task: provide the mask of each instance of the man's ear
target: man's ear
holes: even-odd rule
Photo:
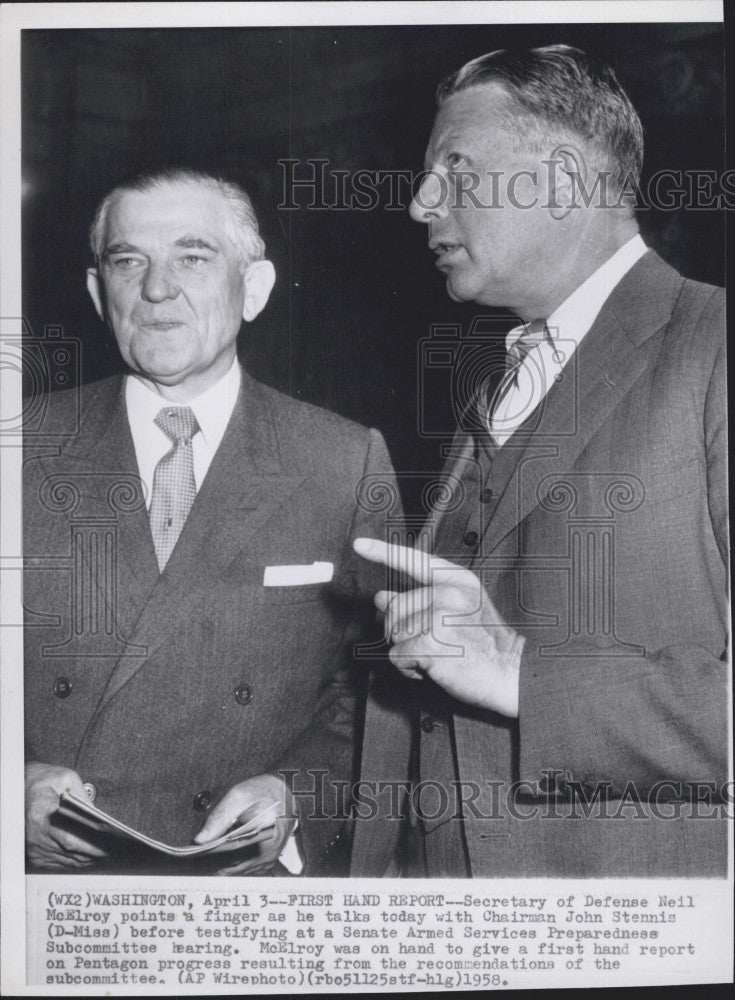
[[[552,218],[560,220],[566,217],[573,208],[580,207],[580,191],[586,190],[588,171],[584,157],[580,151],[571,145],[563,145],[555,148],[548,161],[549,171],[548,175],[549,181],[548,204]]]
[[[94,304],[98,316],[104,321],[105,317],[103,304],[101,279],[97,268],[93,267],[87,269],[86,276],[87,274],[86,286],[89,294]]]
[[[244,297],[242,317],[247,323],[255,319],[265,306],[267,302],[274,284],[276,275],[274,265],[269,260],[261,260],[250,263],[243,273]]]

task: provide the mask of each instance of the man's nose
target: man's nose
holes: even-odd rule
[[[179,293],[179,287],[174,277],[171,273],[167,265],[151,262],[146,270],[141,291],[142,295],[146,300],[154,302],[161,301],[171,298],[175,298]]]
[[[446,217],[448,210],[448,184],[446,178],[434,171],[428,171],[423,178],[419,188],[412,200],[409,207],[410,216],[414,221],[427,223],[434,219]]]

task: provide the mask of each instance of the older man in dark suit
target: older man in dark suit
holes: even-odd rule
[[[263,310],[275,279],[248,196],[236,185],[184,169],[139,177],[115,190],[102,201],[90,235],[97,265],[88,270],[88,288],[97,310],[114,334],[130,374],[45,398],[45,420],[27,440],[24,487],[27,621],[25,662],[27,854],[34,867],[60,870],[121,863],[105,845],[58,820],[59,794],[66,788],[155,839],[179,845],[212,840],[240,819],[276,817],[276,836],[217,865],[224,872],[268,871],[280,860],[292,870],[333,869],[341,831],[332,782],[348,783],[352,775],[357,674],[352,652],[378,578],[367,574],[349,544],[356,535],[382,528],[355,500],[361,476],[391,469],[380,435],[256,383],[235,359],[237,330]],[[315,793],[298,797],[300,857],[295,858],[289,782]],[[58,439],[74,415],[76,433]]]
[[[376,675],[366,726],[363,778],[404,780],[412,738],[414,796],[405,857],[396,861],[398,826],[383,801],[382,818],[357,822],[353,872],[458,876],[715,876],[726,872],[727,734],[727,544],[724,296],[722,290],[683,279],[641,241],[630,200],[642,163],[642,129],[637,115],[611,70],[566,45],[527,51],[497,51],[472,61],[444,82],[426,160],[427,173],[411,207],[412,218],[428,226],[428,239],[452,299],[511,308],[524,322],[507,336],[507,369],[494,392],[484,384],[471,399],[450,451],[443,508],[427,524],[423,546],[435,555],[364,539],[355,544],[362,555],[408,573],[414,582],[406,593],[380,592],[375,600],[385,616],[393,663],[408,680],[402,687]]]

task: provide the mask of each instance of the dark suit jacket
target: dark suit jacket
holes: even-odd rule
[[[686,815],[712,813],[712,806],[680,807],[672,799],[708,794],[684,783],[708,782],[719,790],[727,779],[727,539],[724,297],[722,290],[685,280],[649,251],[613,291],[560,381],[522,428],[487,461],[470,435],[458,433],[444,474],[462,502],[449,513],[432,519],[436,551],[479,572],[502,618],[526,638],[521,664],[519,720],[469,708],[426,686],[420,734],[421,781],[476,783],[479,792],[461,822],[443,828],[442,838],[464,854],[466,871],[483,876],[723,875],[726,867],[726,821]],[[394,747],[407,754],[411,713],[378,677],[366,721],[363,777],[401,777]],[[352,871],[380,875],[396,842],[396,822],[357,823]],[[451,809],[426,821],[427,843],[451,817]],[[433,871],[456,871],[455,860],[438,853]],[[490,502],[479,503],[479,484],[493,491]],[[609,797],[604,811],[593,803],[597,792]]]
[[[27,438],[24,491],[26,575],[25,727],[28,759],[68,766],[97,788],[97,805],[150,835],[177,844],[188,844],[206,818],[206,808],[235,783],[262,772],[297,771],[296,788],[317,787],[317,802],[300,799],[299,812],[308,870],[316,870],[334,845],[339,822],[309,818],[315,812],[332,816],[334,807],[320,809],[320,780],[305,773],[310,768],[329,772],[329,779],[351,779],[355,697],[366,668],[351,655],[365,621],[374,621],[373,592],[382,585],[382,574],[355,557],[350,544],[354,535],[382,533],[381,521],[356,501],[356,486],[365,473],[392,473],[380,434],[266,388],[243,373],[243,387],[227,429],[164,573],[158,571],[125,408],[122,378],[115,377],[84,388],[80,403],[72,391],[49,396],[44,426]],[[263,587],[265,566],[333,562],[335,575],[329,584]],[[60,443],[45,435],[70,426],[79,405],[79,431]]]

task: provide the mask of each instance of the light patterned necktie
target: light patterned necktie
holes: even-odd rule
[[[518,385],[518,377],[520,369],[529,353],[550,337],[545,320],[538,319],[526,324],[523,331],[507,350],[505,366],[505,372],[487,407],[487,424],[491,428],[493,416],[508,393]]]
[[[196,488],[193,465],[192,438],[200,429],[192,409],[188,407],[166,407],[159,412],[155,419],[155,423],[173,443],[173,447],[157,464],[154,474],[150,512],[150,522],[159,570],[163,571],[180,535],[196,495]]]

